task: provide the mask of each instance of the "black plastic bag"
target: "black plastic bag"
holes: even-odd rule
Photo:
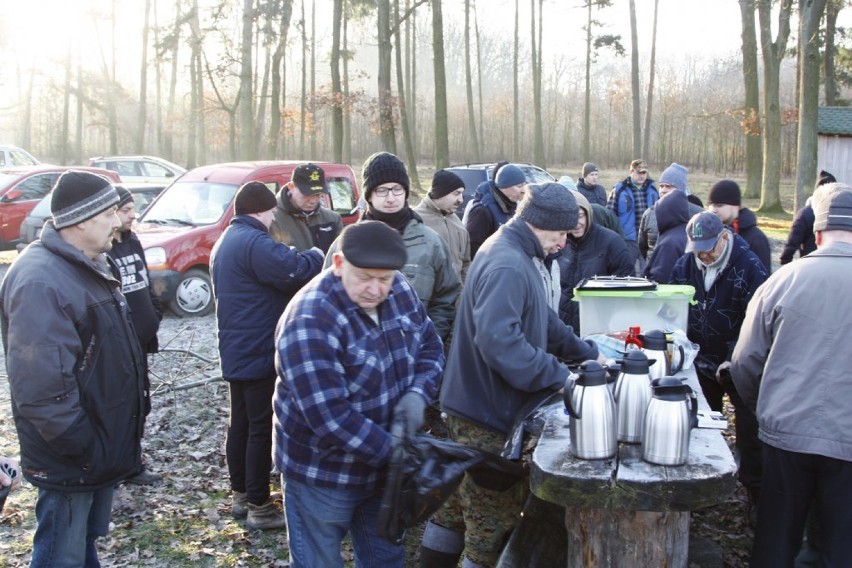
[[[524,466],[491,453],[448,440],[437,439],[425,433],[406,438],[398,437],[390,461],[378,519],[377,534],[390,542],[401,543],[406,529],[427,520],[456,490],[467,470],[476,470],[478,479],[484,473],[489,473],[497,485],[516,482],[524,476]]]

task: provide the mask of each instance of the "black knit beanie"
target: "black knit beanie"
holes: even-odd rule
[[[397,183],[401,185],[405,188],[405,197],[408,198],[410,182],[406,168],[403,162],[396,156],[388,152],[379,152],[368,157],[364,164],[362,169],[363,187],[366,201],[370,201],[372,190],[384,183]]]
[[[822,169],[817,176],[817,180],[816,187],[819,187],[826,184],[831,183],[836,183],[837,181],[834,175]]]
[[[126,189],[123,185],[115,185],[114,187],[119,196],[119,200],[117,206],[119,209],[130,202],[133,201],[133,197],[130,191]]]
[[[407,252],[404,242],[400,233],[381,221],[369,220],[362,220],[345,228],[341,233],[340,250],[347,261],[356,267],[368,269],[386,269],[399,270],[404,266],[407,260]]]
[[[735,181],[726,179],[716,182],[711,188],[708,197],[708,202],[712,204],[721,204],[741,206],[741,191],[739,186]]]
[[[460,188],[464,188],[464,182],[459,176],[452,172],[445,170],[439,170],[434,174],[432,181],[432,186],[428,194],[431,199],[438,199],[447,195]]]
[[[109,180],[99,175],[90,172],[77,170],[68,170],[59,177],[53,189],[51,200],[51,212],[56,230],[79,224],[94,217],[102,212],[118,203],[119,197]]]
[[[235,215],[243,215],[260,213],[268,211],[276,207],[277,204],[275,196],[272,192],[264,183],[253,181],[243,185],[237,192],[234,204],[234,211]]]

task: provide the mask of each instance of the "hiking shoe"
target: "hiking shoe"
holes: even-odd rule
[[[286,520],[284,514],[277,509],[274,502],[271,499],[262,505],[255,505],[248,502],[248,510],[246,526],[250,530],[256,530],[277,529],[286,527]]]
[[[126,482],[137,485],[154,485],[162,481],[163,477],[156,473],[150,471],[143,467],[142,471],[134,477],[128,478]]]
[[[233,517],[237,519],[241,519],[246,517],[248,513],[248,505],[246,493],[242,492],[234,491],[232,497],[232,503],[231,512]]]

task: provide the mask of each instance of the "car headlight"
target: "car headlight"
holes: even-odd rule
[[[165,249],[161,247],[154,247],[144,250],[148,270],[158,270],[167,268],[167,257]]]

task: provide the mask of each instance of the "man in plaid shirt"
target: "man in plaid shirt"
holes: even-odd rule
[[[333,266],[309,282],[292,300],[280,320],[276,333],[278,378],[274,400],[275,422],[275,462],[282,473],[292,567],[341,566],[340,544],[346,534],[350,534],[359,566],[403,567],[404,548],[377,537],[376,524],[385,472],[392,448],[391,423],[401,419],[407,433],[414,433],[423,423],[425,406],[435,398],[444,362],[442,343],[417,294],[398,270],[406,263],[406,249],[399,233],[380,221],[365,221],[349,226],[341,234],[339,251],[332,254]]]

